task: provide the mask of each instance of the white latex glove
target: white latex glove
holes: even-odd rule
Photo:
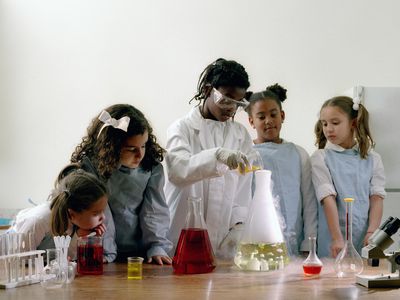
[[[235,224],[229,231],[222,241],[221,242],[218,248],[228,253],[232,253],[233,257],[236,252],[237,247],[241,239],[244,226],[242,223],[238,223],[240,224]]]
[[[250,166],[247,156],[241,152],[240,151],[232,150],[224,148],[219,148],[216,152],[216,156],[217,160],[224,164],[228,166],[230,170],[237,169],[238,167],[240,172],[242,170],[244,171],[239,173],[244,173],[245,167],[246,166]]]

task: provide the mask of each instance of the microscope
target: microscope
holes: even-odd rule
[[[385,253],[384,250],[394,243],[394,242],[391,236],[397,232],[400,226],[400,220],[397,218],[389,217],[370,237],[368,240],[368,245],[362,248],[361,257],[368,259],[379,259],[384,258],[389,261],[389,270],[390,274],[382,274],[374,276],[375,275],[356,275],[356,283],[364,286],[370,288],[397,287],[400,287],[400,249],[390,253]]]

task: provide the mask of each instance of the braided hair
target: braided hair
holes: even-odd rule
[[[211,90],[210,87],[217,88],[224,86],[231,87],[236,87],[246,89],[250,86],[248,75],[244,67],[240,64],[235,61],[219,58],[214,62],[208,65],[203,71],[200,75],[197,86],[197,92],[193,98],[188,102],[190,103],[194,100],[198,101],[197,107],[208,97]]]

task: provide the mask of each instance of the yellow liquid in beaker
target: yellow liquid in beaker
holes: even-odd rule
[[[240,268],[244,270],[263,271],[270,271],[282,269],[289,263],[289,258],[286,245],[283,241],[283,243],[259,243],[255,244],[249,243],[244,243],[240,244],[238,248],[237,253],[234,259],[235,264]]]
[[[254,166],[256,165],[250,166],[246,165],[244,169],[243,169],[239,167],[237,169],[240,174],[244,174],[256,171],[262,169],[258,166]]]
[[[142,263],[140,262],[128,262],[127,271],[127,275],[128,279],[142,279]]]

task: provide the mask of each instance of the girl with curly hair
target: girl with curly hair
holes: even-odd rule
[[[172,249],[172,244],[167,238],[170,220],[168,207],[167,207],[163,190],[164,180],[164,174],[161,162],[163,160],[164,150],[157,142],[152,128],[142,112],[129,104],[116,104],[105,109],[100,115],[95,117],[87,130],[87,134],[76,148],[71,158],[71,162],[81,162],[85,169],[95,174],[106,182],[109,189],[109,203],[115,223],[118,254],[117,260],[122,261],[129,256],[147,256],[147,261],[159,264],[171,264],[171,260],[167,253]]]

